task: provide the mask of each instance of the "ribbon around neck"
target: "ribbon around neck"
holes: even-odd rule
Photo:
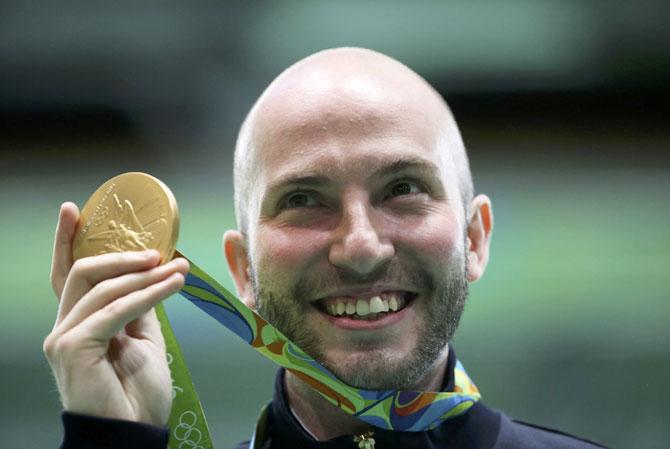
[[[360,389],[347,385],[305,353],[274,327],[191,261],[190,269],[180,294],[233,332],[260,353],[289,371],[308,384],[330,402],[346,412],[369,424],[382,429],[415,432],[432,429],[445,420],[463,414],[481,398],[479,391],[466,373],[461,363],[457,360],[454,372],[455,387],[453,392],[435,392],[390,390],[378,391]],[[171,427],[184,428],[184,423],[176,420],[177,416],[193,421],[203,414],[198,403],[194,410],[173,410],[170,421]],[[184,364],[179,350],[175,340],[173,344],[168,344],[168,353],[180,364]],[[166,326],[166,318],[159,313],[164,331]]]

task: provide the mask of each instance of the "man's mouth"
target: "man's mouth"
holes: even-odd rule
[[[322,312],[336,318],[346,318],[354,320],[365,320],[370,321],[377,320],[389,315],[397,313],[404,309],[417,296],[416,293],[405,291],[385,291],[375,295],[355,297],[351,296],[335,297],[324,298],[316,302],[316,307]]]

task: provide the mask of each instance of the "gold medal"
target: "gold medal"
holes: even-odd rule
[[[132,172],[119,175],[107,181],[95,191],[82,209],[73,244],[73,259],[113,252],[136,251],[155,249],[159,251],[163,263],[172,259],[175,250],[179,227],[179,215],[176,199],[168,187],[159,180],[147,174],[139,172]]]

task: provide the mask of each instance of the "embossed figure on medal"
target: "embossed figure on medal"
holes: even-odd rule
[[[115,193],[113,196],[115,207],[111,209],[110,218],[107,222],[108,230],[99,232],[88,237],[90,241],[103,240],[105,244],[103,249],[100,250],[100,254],[108,252],[132,251],[145,250],[151,247],[151,243],[155,238],[154,234],[147,229],[156,226],[165,226],[167,223],[165,213],[143,225],[139,220],[132,204],[128,199],[121,201]],[[150,203],[155,203],[157,200],[150,200]]]

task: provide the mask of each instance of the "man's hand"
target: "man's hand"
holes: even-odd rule
[[[55,236],[51,275],[51,282],[60,304],[54,328],[44,341],[44,351],[54,374],[65,410],[84,414],[137,421],[159,425],[167,424],[171,406],[171,378],[166,359],[164,339],[153,307],[183,286],[184,276],[188,270],[188,262],[181,257],[161,266],[158,251],[114,253],[84,258],[72,263],[72,243],[79,214],[77,206],[71,203],[63,203]]]

